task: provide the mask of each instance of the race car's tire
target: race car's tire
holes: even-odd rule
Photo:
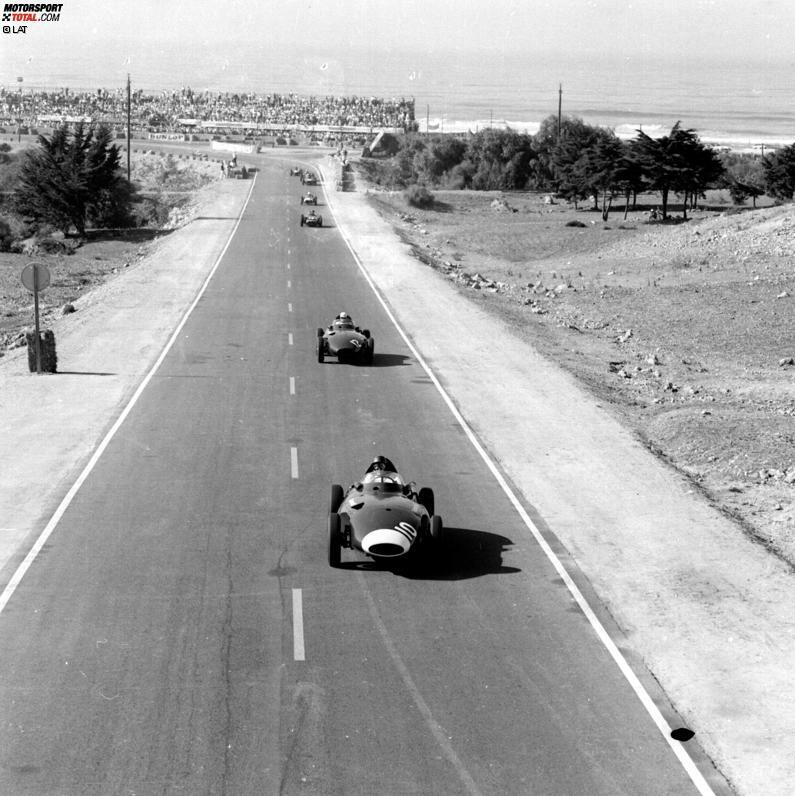
[[[332,513],[338,512],[344,498],[344,491],[342,486],[338,484],[333,484],[331,488],[330,511]]]
[[[435,502],[433,490],[430,488],[424,487],[419,490],[418,501],[426,510],[429,516],[433,517],[434,515]]]
[[[300,226],[302,226],[303,227],[305,222],[305,218],[303,214],[301,216],[300,222]]]
[[[317,226],[321,228],[323,227],[323,221],[321,216],[318,216],[318,222]]]
[[[317,336],[318,338],[322,338],[324,334],[324,330],[320,327],[318,327],[317,330]]]
[[[371,335],[369,329],[364,329],[363,328],[362,333],[364,337],[369,339]]]
[[[366,360],[368,365],[372,365],[374,361],[374,340],[370,339],[368,347],[367,358]]]
[[[439,544],[442,540],[443,536],[443,527],[442,518],[437,515],[432,515],[430,523],[430,537],[435,544]]]
[[[340,516],[336,513],[330,513],[328,521],[328,559],[330,567],[339,567],[341,562],[341,554],[342,540]]]
[[[319,363],[324,363],[325,346],[323,337],[319,335],[317,343],[317,359]]]

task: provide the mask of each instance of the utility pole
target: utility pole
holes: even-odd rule
[[[128,182],[131,181],[131,94],[130,75],[128,72],[127,81],[127,178]]]
[[[559,143],[561,134],[562,112],[562,82],[559,86],[559,99],[558,108],[557,131],[557,140]]]

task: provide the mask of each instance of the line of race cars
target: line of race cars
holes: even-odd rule
[[[362,479],[345,490],[340,484],[332,484],[327,527],[328,562],[331,567],[340,567],[342,563],[342,549],[348,549],[367,556],[379,563],[393,566],[411,563],[441,543],[443,536],[443,520],[435,511],[434,491],[426,487],[417,490],[414,482],[406,482],[390,459],[379,455],[368,466]],[[374,340],[369,329],[357,327],[348,313],[341,311],[327,327],[317,329],[317,361],[323,364],[327,357],[336,357],[338,363],[357,363],[373,365],[374,359]],[[316,185],[318,180],[312,171],[295,166],[289,172],[291,176],[300,176],[303,185]],[[301,226],[322,226],[322,219],[312,208],[308,215],[301,214]],[[316,193],[308,192],[301,195],[300,204],[318,205]]]

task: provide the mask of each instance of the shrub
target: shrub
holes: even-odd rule
[[[574,219],[566,222],[565,227],[574,227],[583,228],[587,226],[584,222]]]
[[[0,218],[0,251],[4,252],[9,251],[14,238],[11,227],[6,220]]]
[[[434,202],[434,195],[424,186],[414,184],[409,186],[405,192],[405,198],[409,205],[416,207],[425,209],[433,206]]]

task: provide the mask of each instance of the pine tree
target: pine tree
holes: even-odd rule
[[[85,235],[87,221],[101,219],[108,214],[110,208],[115,216],[125,215],[129,208],[131,186],[121,174],[119,148],[111,143],[111,132],[102,125],[96,130],[91,126],[87,130],[81,122],[71,133],[66,125],[57,128],[49,138],[39,135],[37,148],[25,152],[14,196],[17,212],[34,222],[50,224],[68,234],[74,228],[79,236]]]

